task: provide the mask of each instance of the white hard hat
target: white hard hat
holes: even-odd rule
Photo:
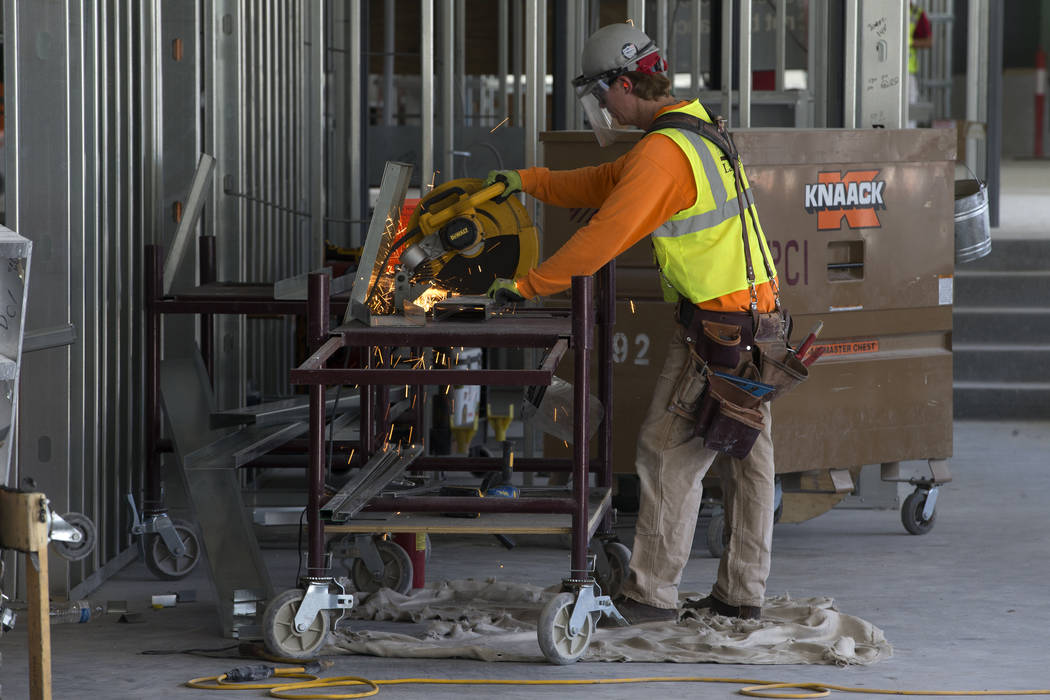
[[[581,62],[582,73],[574,80],[574,84],[593,81],[600,78],[607,80],[627,72],[636,70],[646,73],[663,73],[667,67],[658,52],[658,47],[645,33],[631,24],[623,23],[608,25],[599,29],[587,39],[582,53]]]
[[[572,81],[587,121],[591,127],[600,145],[605,147],[614,141],[614,133],[611,116],[605,106],[605,95],[612,80],[625,73],[635,71],[650,74],[663,73],[667,68],[667,64],[661,57],[655,44],[646,34],[632,24],[606,25],[590,36],[585,43],[581,59],[582,73]]]

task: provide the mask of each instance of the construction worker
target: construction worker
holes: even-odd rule
[[[488,295],[506,304],[567,289],[574,275],[591,275],[613,258],[650,235],[666,300],[677,300],[677,325],[638,440],[636,466],[640,481],[641,499],[628,578],[615,606],[631,624],[678,619],[678,585],[689,556],[702,495],[701,481],[718,455],[694,435],[695,418],[680,408],[696,407],[706,384],[685,335],[696,314],[726,321],[751,333],[756,313],[773,312],[776,306],[770,265],[755,264],[757,286],[749,286],[733,170],[727,157],[706,139],[684,128],[659,128],[644,136],[627,154],[608,164],[563,171],[541,168],[490,172],[487,183],[503,180],[510,191],[522,190],[550,205],[595,208],[599,211],[554,254],[518,280],[496,279]],[[658,117],[687,115],[711,124],[712,118],[699,101],[672,97],[664,59],[648,36],[629,23],[601,27],[586,42],[582,56],[582,75],[573,81],[589,124],[603,147],[614,139],[613,122],[649,130]],[[763,426],[748,457],[732,460],[721,481],[728,539],[711,595],[685,606],[750,620],[760,616],[770,562],[774,501],[774,469],[768,404],[762,404]],[[753,206],[749,206],[751,258],[772,260]]]

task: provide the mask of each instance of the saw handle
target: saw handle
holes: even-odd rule
[[[466,192],[460,188],[450,188],[434,199],[421,206],[425,212],[420,216],[419,223],[421,230],[425,233],[432,233],[456,216],[472,212],[476,206],[498,197],[506,188],[505,182],[497,182],[466,197]],[[429,208],[436,202],[446,199],[450,194],[458,194],[462,197],[456,202],[437,212],[430,212]]]

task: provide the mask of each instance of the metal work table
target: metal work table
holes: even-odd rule
[[[321,516],[325,471],[325,388],[332,385],[358,384],[361,392],[361,444],[365,460],[377,449],[376,436],[386,434],[372,408],[376,396],[387,387],[456,384],[517,385],[550,385],[559,361],[570,346],[574,351],[573,454],[571,459],[531,459],[514,466],[539,471],[572,469],[572,490],[565,496],[493,498],[418,496],[372,498],[367,509],[404,513],[396,525],[390,521],[356,521],[327,526],[329,532],[378,532],[404,531],[481,532],[535,532],[571,532],[572,542],[569,583],[589,579],[588,544],[593,534],[611,531],[611,425],[604,419],[599,429],[597,459],[589,459],[587,403],[591,392],[591,353],[597,349],[598,399],[607,407],[611,402],[611,329],[615,320],[613,302],[614,268],[611,263],[598,274],[599,302],[595,310],[594,279],[587,277],[573,278],[572,309],[525,310],[479,322],[430,322],[422,326],[366,326],[359,323],[328,328],[328,278],[320,274],[309,277],[308,339],[315,352],[298,368],[290,372],[291,383],[310,387],[310,456],[307,517],[309,553],[306,579],[330,576],[325,559],[325,525]],[[413,347],[531,347],[547,351],[539,369],[479,370],[371,367],[372,348]],[[336,368],[327,363],[342,348],[369,348],[363,368]],[[416,515],[428,512],[472,512],[499,514],[504,518],[486,517],[449,523],[442,528],[437,517]],[[432,456],[420,459],[428,469],[465,468],[474,463],[470,458]],[[539,514],[531,528],[520,518],[509,518],[514,514]],[[596,471],[596,489],[589,488],[589,471]],[[481,469],[490,468],[494,460],[476,460]]]

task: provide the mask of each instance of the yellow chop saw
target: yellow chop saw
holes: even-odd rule
[[[494,279],[520,277],[538,263],[537,231],[524,207],[516,197],[503,195],[505,185],[499,182],[485,188],[481,179],[463,178],[440,185],[422,198],[408,222],[397,226],[404,195],[388,198],[388,211],[381,210],[382,200],[377,203],[354,289],[354,301],[347,313],[370,325],[392,325],[421,323],[423,314],[433,303],[446,297],[483,295]],[[370,251],[374,253],[367,295],[358,299],[358,282],[363,282]],[[387,216],[382,228],[376,224],[379,216]]]

